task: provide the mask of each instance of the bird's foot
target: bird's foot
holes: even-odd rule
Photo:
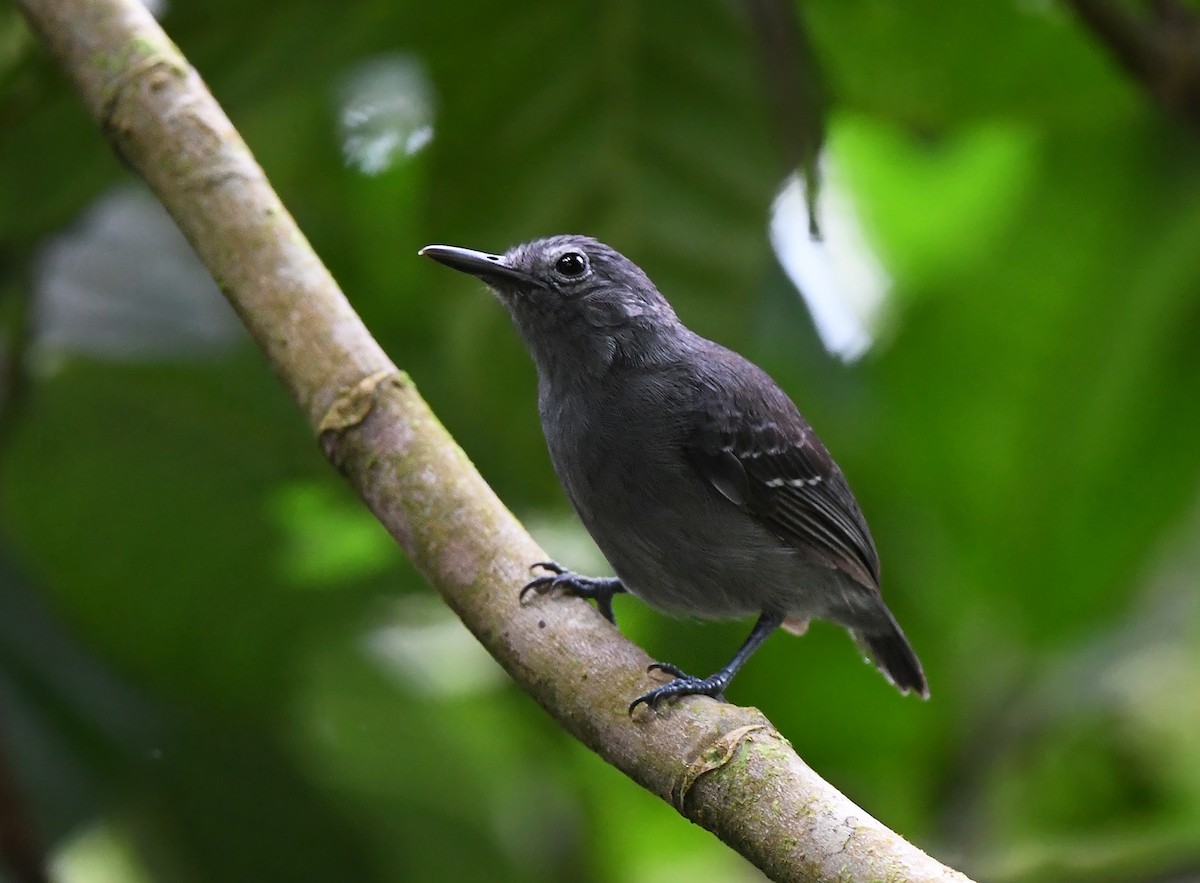
[[[669,698],[692,695],[705,695],[725,702],[724,691],[730,679],[724,671],[705,678],[688,675],[676,666],[666,663],[654,663],[649,666],[648,671],[661,671],[674,676],[674,680],[653,689],[635,699],[629,706],[631,716],[639,704],[644,704],[655,710],[661,702]]]
[[[606,619],[615,625],[615,617],[612,604],[613,595],[627,591],[618,578],[595,578],[583,576],[567,570],[554,561],[537,562],[529,568],[533,574],[539,569],[548,571],[547,575],[537,576],[522,588],[519,597],[520,602],[524,603],[528,593],[533,592],[539,595],[544,595],[556,590],[561,591],[564,595],[594,600],[598,610]]]

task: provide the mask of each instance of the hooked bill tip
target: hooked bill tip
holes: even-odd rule
[[[491,286],[517,283],[527,285],[537,285],[537,281],[524,272],[507,265],[503,256],[455,246],[437,245],[427,245],[417,253],[421,256],[428,257],[451,268],[478,277]]]

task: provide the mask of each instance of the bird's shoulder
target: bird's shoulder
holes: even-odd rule
[[[689,429],[685,436],[685,457],[722,496],[760,521],[783,542],[805,553],[816,563],[842,570],[864,586],[878,587],[880,562],[863,514],[840,468],[789,396],[760,368],[735,352],[708,341],[694,359],[696,391]]]

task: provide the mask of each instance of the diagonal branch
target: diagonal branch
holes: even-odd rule
[[[800,19],[799,10],[793,0],[745,0],[744,5],[756,37],[758,52],[763,62],[766,84],[786,166],[781,178],[798,168],[803,178],[809,221],[809,235],[815,242],[821,239],[818,206],[821,188],[820,154],[825,142],[828,101],[811,45]]]
[[[0,858],[14,880],[20,883],[49,883],[48,865],[45,847],[36,825],[29,803],[23,794],[4,745],[0,741]]]
[[[546,556],[489,489],[402,372],[397,370],[363,326],[280,202],[242,141],[197,75],[138,0],[19,0],[20,7],[71,80],[113,147],[149,183],[204,261],[318,435],[323,449],[450,606],[511,676],[565,728],[617,768],[728,843],[778,881],[868,880],[965,881],[874,820],[815,774],[759,712],[705,700],[685,702],[664,715],[628,716],[627,698],[645,690],[647,657],[585,604],[565,601],[519,606],[516,589],[526,578],[526,566]]]
[[[1114,60],[1130,77],[1139,82],[1164,109],[1195,126],[1200,126],[1200,17],[1180,0],[1152,0],[1150,17],[1141,17],[1119,0],[1065,0],[1080,20],[1104,45]]]
[[[11,250],[0,256],[0,450],[5,446],[18,424],[25,408],[30,385],[29,370],[29,352],[33,334],[33,323],[30,286],[23,270],[15,269],[20,266],[27,266],[28,254],[22,254],[20,260],[13,260],[16,256]]]

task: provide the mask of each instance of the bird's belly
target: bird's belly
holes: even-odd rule
[[[589,504],[578,508],[585,525],[627,589],[653,607],[677,616],[723,619],[754,615],[768,609],[804,617],[825,616],[837,574],[805,564],[799,555],[693,475],[685,463],[678,469],[630,468],[605,475],[605,486],[588,495]]]
[[[703,618],[738,618],[773,610],[799,618],[828,617],[842,580],[835,571],[807,564],[798,551],[783,544],[762,525],[721,495],[683,458],[679,427],[671,425],[669,416],[656,423],[645,415],[670,415],[672,407],[637,408],[628,413],[610,411],[594,403],[578,403],[567,395],[552,396],[556,409],[542,411],[547,441],[556,472],[589,533],[629,592],[667,614]]]

